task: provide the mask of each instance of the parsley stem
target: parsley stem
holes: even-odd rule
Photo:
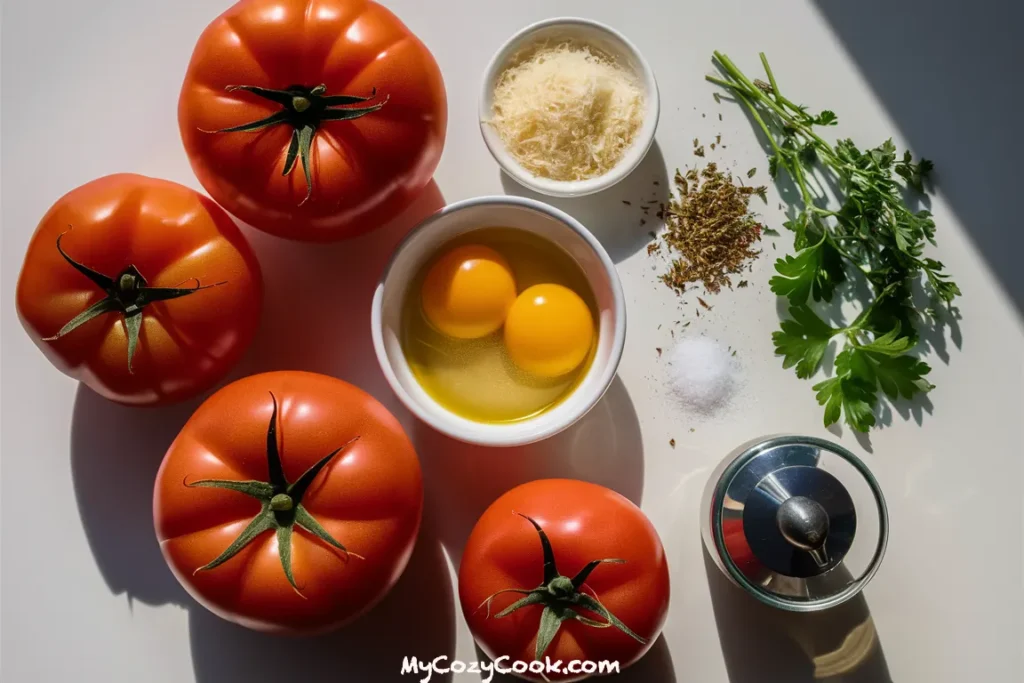
[[[737,90],[737,96],[747,107],[755,121],[761,129],[782,164],[797,182],[803,200],[806,206],[813,206],[813,199],[806,184],[803,173],[798,161],[794,162],[788,154],[779,147],[772,132],[748,94]],[[757,97],[764,97],[761,93]]]
[[[862,264],[862,259],[857,258],[851,254],[837,242],[835,237],[831,233],[826,230],[826,239],[833,248],[866,276],[870,272],[870,268]]]
[[[807,186],[803,170],[800,165],[800,161],[795,161],[789,168],[790,172],[796,180],[800,189],[803,201],[805,206],[812,209],[816,207]]]
[[[746,105],[755,121],[759,125],[775,153],[785,164],[785,155],[783,151],[776,142],[774,137],[766,123],[758,111],[753,101],[750,100],[747,94],[741,92],[737,92],[737,97]]]
[[[835,235],[835,239],[840,240],[852,241],[859,242],[865,244],[871,243],[870,239],[860,235],[848,234],[844,235]]]
[[[767,76],[768,76],[772,91],[775,96],[776,100],[780,102],[780,103],[786,101],[782,97],[776,82],[775,78],[766,58],[765,53],[761,52],[759,55]]]
[[[738,90],[742,89],[740,84],[735,82],[729,81],[710,75],[706,75],[706,80],[717,85],[728,88],[731,90]]]
[[[725,70],[732,79],[742,85],[749,91],[755,91],[760,92],[760,89],[755,86],[735,65],[728,57],[723,54],[716,51],[714,54],[715,59]],[[774,102],[770,104],[777,108]]]
[[[779,104],[764,94],[762,90],[750,81],[727,56],[716,51],[713,56],[724,68],[728,74],[738,83],[743,85],[749,94],[753,93],[757,95],[757,100],[763,103],[775,113],[784,122],[792,126],[827,149],[830,149],[829,145],[809,128],[797,120]],[[729,87],[738,90],[737,84],[723,83]],[[724,84],[717,79],[708,76],[709,81]]]

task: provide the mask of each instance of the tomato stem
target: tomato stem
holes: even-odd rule
[[[263,507],[239,535],[222,553],[205,565],[196,569],[194,573],[212,570],[231,559],[263,533],[273,530],[278,539],[278,550],[283,570],[290,585],[303,598],[292,573],[291,560],[293,527],[297,526],[342,552],[347,560],[350,555],[363,559],[361,555],[351,553],[316,520],[302,504],[303,497],[316,477],[336,455],[356,441],[356,437],[318,461],[292,483],[288,483],[283,470],[277,436],[278,406],[276,398],[271,391],[272,413],[267,432],[268,481],[204,480],[184,484],[188,487],[216,488],[238,492],[259,500]]]
[[[287,511],[292,510],[294,506],[294,502],[291,497],[286,494],[277,494],[270,500],[270,507],[276,511]]]
[[[53,336],[43,338],[43,341],[56,341],[93,319],[107,313],[116,312],[121,314],[124,321],[127,339],[129,373],[133,372],[132,363],[140,336],[143,308],[154,301],[164,301],[186,296],[202,290],[226,284],[226,281],[204,286],[196,278],[194,287],[149,287],[146,279],[134,265],[129,265],[115,277],[111,278],[71,258],[62,247],[61,240],[71,229],[69,225],[69,230],[59,235],[56,242],[57,250],[65,261],[105,292],[107,296],[91,305],[68,322]]]
[[[582,591],[585,581],[598,565],[607,563],[620,564],[626,561],[614,558],[594,560],[590,562],[571,579],[558,573],[552,546],[545,532],[535,520],[521,513],[517,513],[532,524],[540,537],[543,555],[543,579],[541,584],[534,589],[508,588],[498,591],[487,598],[478,609],[486,606],[490,617],[490,604],[498,595],[513,592],[525,595],[496,614],[493,618],[503,618],[529,605],[543,605],[536,637],[535,659],[540,660],[565,620],[573,620],[595,628],[614,627],[646,646],[649,640],[635,633],[604,606],[598,598]],[[581,610],[595,613],[605,620],[601,621],[584,616]]]
[[[325,83],[313,87],[293,86],[283,90],[269,89],[256,86],[233,85],[226,88],[228,92],[243,91],[283,106],[281,110],[263,119],[218,130],[200,130],[205,133],[255,132],[280,124],[288,124],[294,129],[285,160],[282,175],[287,176],[292,172],[297,157],[301,159],[307,190],[305,198],[300,202],[300,206],[310,199],[313,188],[310,155],[313,141],[321,125],[327,121],[340,121],[356,119],[379,110],[389,101],[390,95],[378,103],[362,107],[336,108],[370,101],[377,96],[375,87],[368,97],[342,95],[325,95],[327,89]]]

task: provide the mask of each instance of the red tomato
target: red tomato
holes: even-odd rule
[[[255,255],[230,217],[206,197],[174,182],[121,173],[89,182],[59,199],[41,221],[29,245],[17,286],[17,312],[26,331],[56,367],[110,400],[136,405],[172,402],[199,394],[219,381],[240,357],[257,330],[262,297],[261,273]]]
[[[420,466],[412,445],[396,419],[372,396],[341,380],[305,372],[275,372],[246,377],[218,391],[195,412],[171,446],[158,472],[154,497],[155,528],[162,551],[174,575],[197,601],[223,618],[257,630],[288,633],[310,633],[330,630],[353,620],[376,604],[397,581],[410,558],[421,519],[423,496]]]
[[[279,236],[310,241],[337,240],[374,229],[404,210],[429,182],[440,158],[446,132],[447,100],[439,68],[429,50],[388,9],[367,0],[242,0],[211,23],[200,37],[186,75],[179,101],[179,126],[194,172],[211,196],[227,210],[253,226]]]
[[[652,524],[635,505],[616,492],[594,484],[572,480],[544,480],[527,483],[504,494],[487,509],[474,528],[466,544],[459,571],[459,587],[461,606],[475,639],[490,658],[508,657],[500,664],[510,668],[513,662],[549,658],[566,666],[571,660],[618,661],[623,669],[639,659],[657,638],[665,621],[669,598],[669,574],[663,547]],[[561,675],[548,673],[549,679],[576,680],[585,676],[567,674],[564,669]]]

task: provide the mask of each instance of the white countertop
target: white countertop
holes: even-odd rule
[[[842,681],[954,683],[1022,681],[1022,465],[1021,256],[1019,124],[1020,10],[975,3],[822,2],[539,0],[391,0],[387,3],[433,50],[447,82],[450,112],[447,146],[432,189],[397,225],[351,243],[318,249],[249,232],[263,264],[268,292],[261,335],[235,375],[280,368],[315,370],[353,381],[385,401],[415,434],[426,474],[428,527],[402,583],[376,611],[340,634],[304,641],[257,635],[216,619],[186,597],[162,562],[152,531],[150,486],[163,452],[197,402],[162,410],[134,410],[107,403],[51,368],[15,320],[14,287],[27,241],[40,217],[61,194],[95,177],[125,170],[160,176],[198,188],[177,135],[176,108],[181,79],[198,34],[228,3],[220,0],[8,0],[3,15],[2,493],[2,674],[6,682],[136,683],[418,680],[398,675],[403,656],[477,658],[453,594],[450,566],[478,513],[503,490],[530,479],[566,475],[609,485],[641,504],[662,535],[670,560],[673,594],[668,625],[652,653],[623,678],[647,682],[741,683],[814,680],[808,655],[829,653],[870,614],[880,647]],[[658,73],[663,105],[656,149],[627,183],[595,199],[556,202],[598,233],[618,264],[629,306],[629,331],[619,382],[583,424],[549,442],[516,452],[487,452],[461,447],[418,430],[389,393],[370,350],[369,300],[376,275],[402,230],[446,201],[519,190],[499,174],[476,128],[476,99],[482,70],[494,50],[520,26],[558,14],[587,16],[616,26],[639,46]],[[773,357],[770,333],[777,327],[776,300],[766,287],[773,258],[791,247],[785,235],[756,264],[750,287],[707,298],[715,309],[698,318],[655,279],[638,213],[620,202],[645,197],[664,170],[693,164],[692,141],[721,135],[727,147],[707,156],[739,171],[768,167],[752,128],[736,106],[716,104],[703,77],[717,48],[752,73],[763,49],[791,99],[838,112],[841,132],[866,148],[890,137],[937,162],[939,192],[932,199],[942,259],[963,290],[963,318],[929,358],[935,388],[925,408],[903,406],[866,439],[824,430],[811,387]],[[747,438],[792,431],[838,440],[868,461],[887,494],[892,526],[888,555],[861,602],[810,618],[796,619],[758,609],[705,565],[696,517],[700,491],[717,460]],[[707,334],[737,349],[746,383],[736,410],[711,420],[688,415],[666,398],[657,347],[670,347],[669,328],[681,310],[693,321],[686,334]],[[779,228],[778,193],[771,187],[764,219]],[[870,637],[870,623],[851,638]]]

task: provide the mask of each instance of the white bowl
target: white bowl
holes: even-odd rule
[[[505,172],[523,186],[548,196],[575,197],[592,194],[611,187],[629,175],[641,162],[653,143],[660,112],[660,98],[653,70],[633,43],[617,31],[603,24],[582,18],[555,18],[536,23],[521,30],[506,42],[492,58],[485,71],[479,105],[480,126],[485,143],[494,158]],[[616,166],[603,175],[591,179],[576,181],[559,181],[536,176],[520,165],[507,150],[499,135],[488,122],[492,114],[494,88],[501,74],[517,52],[535,42],[573,39],[581,43],[591,45],[615,58],[639,77],[644,87],[646,108],[643,122],[633,143]]]
[[[624,296],[613,262],[595,237],[577,221],[562,211],[528,198],[494,196],[465,200],[448,206],[428,218],[410,233],[395,251],[376,289],[372,302],[371,323],[374,349],[387,381],[405,406],[420,419],[437,430],[463,442],[488,446],[517,446],[539,441],[563,431],[584,416],[602,397],[614,379],[625,343],[626,315]],[[493,424],[473,421],[453,413],[434,400],[417,381],[402,350],[400,329],[403,304],[411,282],[442,245],[461,235],[478,229],[497,226],[528,231],[556,244],[576,261],[590,285],[598,310],[598,340],[596,354],[584,379],[568,397],[556,406],[538,415],[518,422]]]

